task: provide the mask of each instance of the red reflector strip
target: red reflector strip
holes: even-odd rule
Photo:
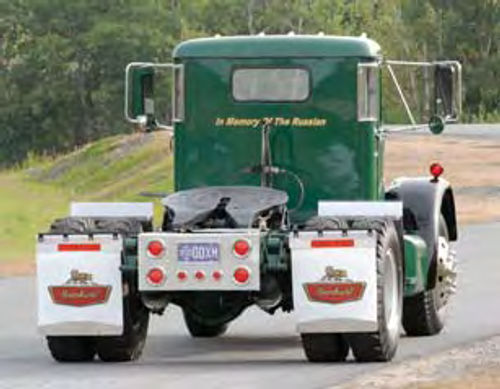
[[[76,244],[70,243],[72,244],[58,244],[58,251],[69,252],[86,251],[90,251],[94,252],[102,250],[101,249],[101,244],[86,243],[84,244]]]
[[[314,248],[329,248],[350,247],[354,247],[354,240],[352,239],[337,239],[333,240],[312,240],[311,243],[311,247]]]

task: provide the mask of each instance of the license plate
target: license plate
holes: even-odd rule
[[[215,262],[219,261],[219,253],[220,251],[218,243],[180,243],[178,246],[178,262]]]

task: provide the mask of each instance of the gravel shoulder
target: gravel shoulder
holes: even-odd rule
[[[456,348],[427,357],[423,357],[393,365],[387,367],[363,376],[346,384],[332,387],[330,389],[349,389],[353,388],[362,389],[408,389],[412,388],[427,389],[468,389],[472,388],[491,389],[500,387],[500,335],[490,339],[478,342],[468,346]]]

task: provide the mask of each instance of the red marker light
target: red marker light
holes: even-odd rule
[[[247,283],[250,277],[250,273],[248,269],[244,267],[240,267],[235,270],[233,275],[234,279],[237,283],[242,284]]]
[[[212,273],[212,276],[215,281],[219,281],[221,280],[223,275],[222,271],[216,270]]]
[[[195,272],[195,278],[199,281],[201,281],[205,279],[205,273],[203,271],[199,270]]]
[[[151,285],[159,285],[163,283],[165,279],[165,275],[162,269],[158,268],[152,268],[147,274],[147,279]]]
[[[355,244],[353,239],[335,239],[333,240],[312,240],[311,243],[311,248],[337,248],[350,247],[354,247]]]
[[[235,242],[233,246],[233,251],[235,255],[241,258],[246,257],[250,251],[250,245],[248,241],[243,239],[240,239]]]
[[[430,165],[430,172],[434,179],[435,180],[436,180],[443,174],[444,170],[444,169],[441,164],[437,163],[439,162],[435,162]]]
[[[163,253],[165,250],[165,248],[162,242],[158,241],[152,241],[148,243],[147,249],[149,254],[154,257],[158,257],[163,254]]]
[[[177,277],[179,281],[183,281],[187,280],[188,275],[186,271],[185,271],[182,270],[177,272]]]
[[[76,252],[80,251],[82,252],[89,251],[96,252],[101,250],[101,245],[99,244],[87,243],[71,243],[67,244],[59,244],[58,247],[58,251],[67,252]]]

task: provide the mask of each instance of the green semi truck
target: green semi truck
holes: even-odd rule
[[[54,221],[47,232],[39,234],[37,246],[39,329],[46,337],[51,354],[57,361],[88,361],[98,356],[102,361],[126,361],[138,358],[144,348],[150,314],[162,314],[170,303],[182,308],[187,328],[193,337],[221,337],[232,321],[253,304],[270,314],[293,311],[307,360],[318,362],[345,361],[350,349],[357,361],[391,361],[397,349],[401,328],[410,336],[436,335],[443,329],[445,308],[455,288],[456,266],[450,243],[458,239],[453,190],[441,176],[444,170],[437,162],[430,167],[430,176],[397,179],[389,186],[383,185],[384,143],[389,130],[382,124],[382,73],[388,71],[413,129],[418,127],[394,68],[402,65],[422,68],[426,73],[430,130],[440,134],[446,122],[458,120],[461,107],[461,68],[457,62],[406,62],[385,60],[377,43],[365,37],[341,37],[318,35],[216,37],[190,40],[175,47],[172,64],[130,63],[126,69],[125,117],[143,130],[171,130],[175,165],[175,191],[161,199],[164,211],[162,220],[154,222],[152,203],[73,203],[68,217]],[[173,111],[168,125],[155,112],[155,85],[165,69],[173,73]]]

